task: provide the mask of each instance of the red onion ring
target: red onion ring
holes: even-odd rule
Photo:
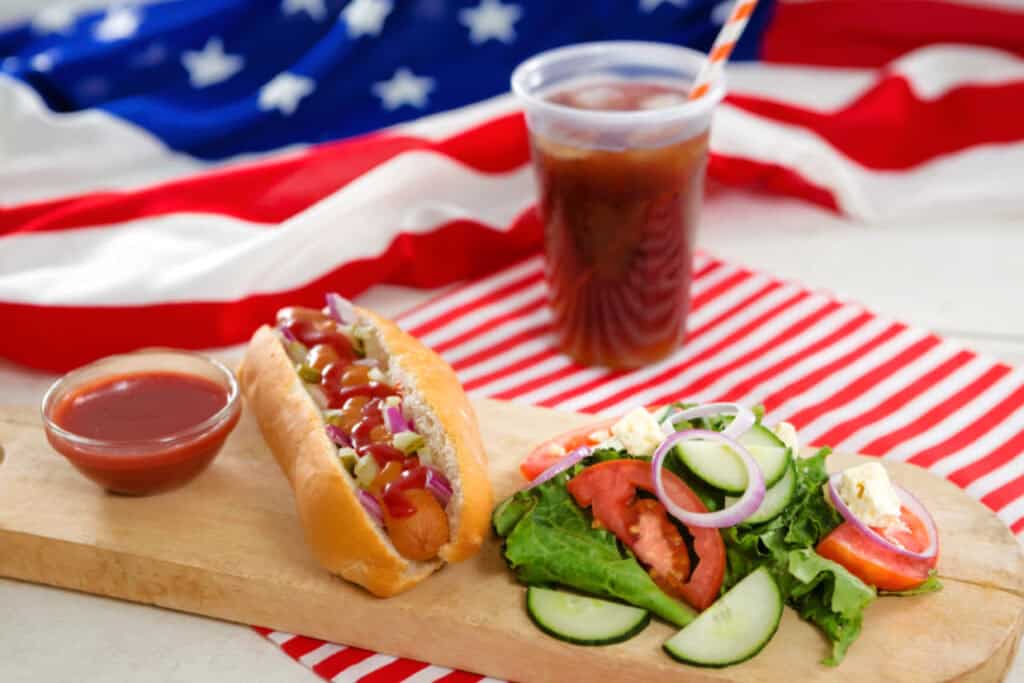
[[[438,501],[442,508],[446,508],[453,494],[453,490],[449,481],[445,475],[437,469],[431,466],[425,466],[427,473],[426,480],[424,488],[430,492]]]
[[[591,450],[589,447],[582,446],[575,449],[546,469],[532,481],[530,485],[522,490],[530,490],[546,482],[579,462],[590,454]]]
[[[839,482],[843,472],[838,472],[830,475],[828,487],[831,502],[844,519],[852,524],[864,535],[886,549],[908,558],[919,560],[929,560],[935,557],[938,552],[938,532],[933,518],[921,502],[908,491],[895,483],[892,484],[903,504],[923,522],[929,536],[929,545],[924,551],[920,552],[911,551],[890,541],[866,524],[856,516],[839,494]]]
[[[298,341],[298,340],[294,333],[288,328],[280,325],[277,329],[285,340],[289,342],[294,342]]]
[[[352,443],[351,440],[347,434],[337,426],[330,424],[326,424],[326,432],[329,438],[338,446],[352,447]]]
[[[680,421],[714,416],[726,413],[732,413],[736,416],[726,429],[721,433],[733,439],[737,439],[749,430],[756,422],[756,416],[750,409],[737,403],[719,402],[681,410],[673,414],[668,415],[662,422],[662,430],[667,436],[674,433],[674,426]]]
[[[363,489],[357,488],[357,497],[365,510],[378,524],[383,524],[384,517],[382,508],[378,500],[371,494]]]
[[[351,302],[334,292],[326,293],[326,302],[331,315],[337,322],[343,325],[347,325],[355,322],[356,318],[355,310]]]
[[[760,506],[766,494],[765,480],[759,466],[749,452],[736,440],[722,432],[695,429],[671,433],[659,446],[652,459],[653,477],[656,495],[668,512],[685,525],[708,528],[724,528],[738,525],[752,515]],[[679,442],[694,439],[700,439],[717,441],[730,447],[742,460],[748,474],[748,485],[742,496],[732,505],[720,511],[704,513],[696,513],[685,510],[674,502],[668,495],[663,483],[663,464],[666,457]]]
[[[396,406],[389,406],[384,411],[384,417],[389,430],[393,434],[397,434],[401,432],[407,432],[414,431],[412,426],[402,413],[401,409]]]

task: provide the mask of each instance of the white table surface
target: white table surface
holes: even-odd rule
[[[865,225],[848,223],[831,214],[793,201],[754,197],[737,191],[717,195],[705,207],[699,244],[716,255],[860,301],[883,313],[932,330],[1015,365],[1024,365],[1024,313],[1019,296],[1024,290],[1024,216],[1014,221],[975,218]],[[319,679],[250,629],[233,624],[46,587],[0,579],[0,682],[161,680],[166,681],[313,681]],[[0,402],[35,403],[52,378],[0,362]],[[377,286],[358,300],[385,313],[394,313],[424,298],[429,292]],[[1024,682],[1024,664],[1019,656],[1007,680]],[[238,348],[214,354],[237,359]]]

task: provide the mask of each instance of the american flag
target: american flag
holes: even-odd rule
[[[552,347],[538,250],[542,240],[523,119],[507,89],[511,68],[532,54],[559,45],[599,39],[641,39],[680,43],[706,51],[733,4],[727,0],[529,0],[199,0],[166,2],[47,4],[35,15],[0,26],[0,326],[0,356],[28,366],[61,371],[107,354],[152,345],[205,349],[241,343],[283,304],[319,304],[326,289],[354,296],[377,282],[432,288],[464,280],[469,283],[401,317],[400,322],[447,356],[472,394],[612,414],[631,404],[676,398],[763,401],[772,419],[792,419],[810,440],[919,464],[953,480],[995,510],[1018,535],[1024,528],[1024,379],[1020,372],[834,297],[702,255],[696,261],[689,344],[671,359],[631,374],[575,366]],[[1024,210],[1024,8],[1015,0],[761,0],[727,70],[729,93],[712,124],[711,182],[796,198],[860,221],[959,215],[1021,215]],[[265,634],[323,677],[339,680],[479,680],[444,668],[266,630]]]
[[[417,0],[276,0],[124,3],[78,13],[59,4],[0,31],[0,241],[0,317],[20,331],[0,338],[0,354],[27,365],[61,370],[104,354],[156,343],[204,349],[241,342],[282,303],[315,301],[327,286],[353,296],[377,281],[430,287],[490,271],[537,248],[540,240],[523,121],[507,91],[511,68],[536,51],[562,44],[603,38],[645,38],[707,48],[732,3],[706,0],[611,0],[574,3]],[[739,45],[729,75],[731,93],[713,123],[710,177],[717,182],[799,197],[858,219],[1022,211],[1024,156],[1024,12],[1008,3],[877,0],[761,2]]]

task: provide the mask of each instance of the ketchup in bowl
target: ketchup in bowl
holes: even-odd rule
[[[68,374],[53,385],[43,400],[44,427],[50,444],[86,476],[109,491],[130,495],[142,495],[178,487],[195,477],[213,460],[238,420],[240,412],[237,383],[229,370],[219,363],[195,354],[168,350],[150,350],[105,358]]]

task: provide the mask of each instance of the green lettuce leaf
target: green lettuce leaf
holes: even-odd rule
[[[939,591],[944,587],[939,579],[935,570],[931,570],[928,575],[928,578],[921,584],[913,588],[901,591],[879,591],[879,594],[885,596],[893,596],[902,597],[920,595]]]
[[[832,642],[832,654],[822,662],[833,667],[841,662],[848,648],[860,633],[863,608],[875,598],[875,591],[839,565],[817,555],[812,549],[843,520],[825,499],[823,488],[828,478],[825,461],[831,451],[822,448],[814,457],[795,460],[797,480],[793,501],[779,516],[760,525],[727,529],[723,532],[727,553],[727,569],[723,590],[727,590],[757,567],[766,566],[775,578],[787,602],[806,620],[818,626]]]
[[[874,588],[868,586],[839,564],[821,557],[811,549],[794,550],[789,553],[788,574],[793,580],[788,583],[788,601],[804,619],[816,624],[823,630],[832,642],[832,655],[824,659],[823,663],[829,666],[837,666],[843,659],[847,650],[860,634],[864,608],[877,597]]]
[[[527,585],[561,585],[592,595],[625,602],[646,609],[678,627],[686,626],[696,615],[692,609],[662,592],[635,558],[621,548],[613,534],[605,530],[594,528],[589,513],[577,506],[565,486],[570,474],[566,472],[539,486],[518,493],[498,506],[492,518],[493,527],[505,540],[503,555],[519,581]]]

